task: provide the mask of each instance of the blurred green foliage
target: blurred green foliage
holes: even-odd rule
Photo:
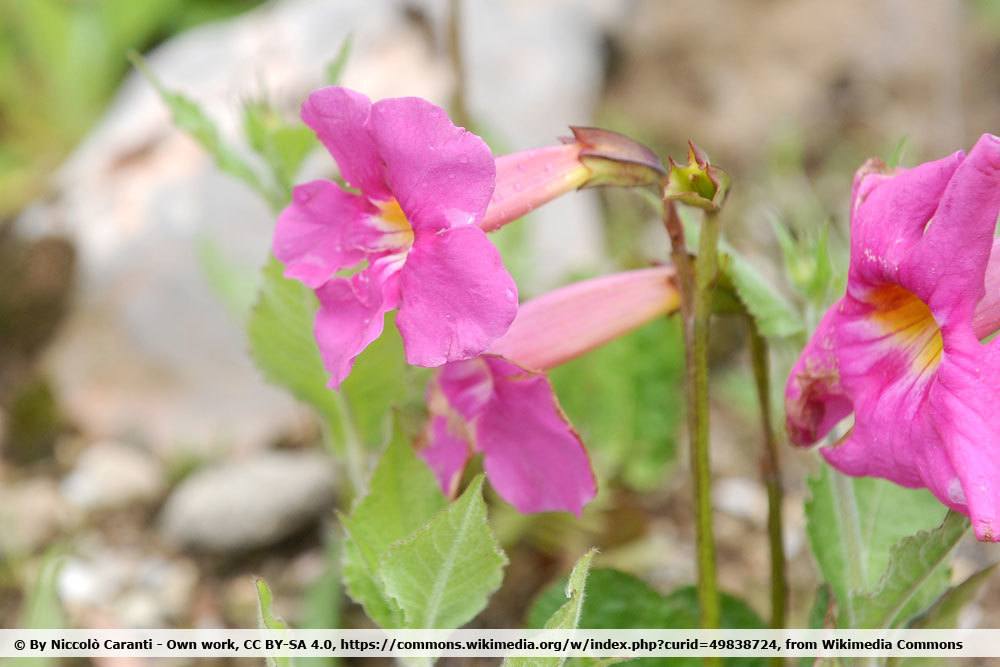
[[[258,5],[260,0],[15,0],[0,3],[0,219],[14,213],[43,189],[46,175],[96,120],[127,68],[126,52],[131,49],[145,50],[171,35],[194,25],[234,14]]]

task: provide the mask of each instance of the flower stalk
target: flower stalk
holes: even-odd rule
[[[761,475],[766,489],[768,501],[768,516],[767,520],[771,570],[771,628],[784,628],[788,590],[785,574],[785,557],[783,544],[782,489],[779,451],[772,420],[770,389],[769,351],[766,339],[762,336],[753,318],[748,318],[750,331],[750,350],[754,376],[761,416],[764,445],[760,463]],[[781,659],[775,659],[772,664],[781,665]]]
[[[685,386],[695,514],[698,573],[697,588],[701,628],[718,628],[720,624],[720,608],[712,511],[708,387],[708,348],[713,295],[718,276],[718,244],[720,232],[719,211],[728,189],[728,177],[719,169],[710,165],[706,157],[694,144],[690,144],[688,165],[681,167],[672,160],[664,184],[664,224],[671,240],[673,261],[677,269],[680,289],[686,364]],[[677,208],[677,202],[702,209],[705,213],[701,228],[697,259],[692,259],[688,253],[682,223]],[[705,664],[719,664],[716,658],[706,658]]]

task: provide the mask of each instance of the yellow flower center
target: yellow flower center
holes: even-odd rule
[[[375,202],[380,211],[377,217],[372,218],[375,228],[383,233],[383,238],[380,244],[384,249],[395,249],[406,250],[412,246],[414,235],[413,228],[397,200],[393,198],[385,202]]]
[[[943,348],[943,341],[940,329],[930,309],[922,300],[906,289],[897,285],[891,285],[876,289],[870,296],[869,301],[875,308],[872,318],[891,338],[893,343],[905,350],[917,374],[932,373],[940,362]]]

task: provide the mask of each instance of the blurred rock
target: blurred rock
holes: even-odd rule
[[[334,473],[330,460],[320,453],[270,452],[196,472],[184,480],[168,499],[161,518],[161,530],[167,541],[179,547],[201,552],[235,553],[272,545],[296,533],[317,520],[330,510],[335,499]]]
[[[62,492],[68,501],[85,511],[95,511],[156,503],[166,490],[164,474],[157,460],[140,449],[113,442],[95,444],[83,451],[74,469],[63,481],[61,486]]]
[[[156,554],[133,549],[115,549],[102,544],[94,544],[80,549],[81,553],[68,558],[60,571],[59,580],[60,597],[76,620],[83,623],[94,618],[94,614],[102,615],[104,622],[120,627],[163,627],[173,625],[185,617],[191,603],[198,580],[198,573],[194,564],[185,559],[168,559]]]
[[[765,524],[768,510],[766,491],[758,480],[739,477],[724,477],[716,480],[713,485],[713,504],[717,510],[724,512],[734,517],[745,519],[760,525]]]
[[[42,547],[75,521],[73,508],[68,505],[60,494],[57,485],[46,478],[37,477],[20,483],[0,485],[0,556],[22,555],[32,553]]]

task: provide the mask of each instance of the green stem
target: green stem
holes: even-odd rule
[[[462,51],[461,31],[462,27],[462,0],[450,0],[448,6],[447,42],[450,62],[455,83],[449,110],[453,121],[456,125],[468,128],[471,123],[466,97],[466,76],[465,63]]]
[[[718,628],[720,623],[720,606],[718,590],[711,496],[711,475],[709,445],[708,358],[709,329],[713,292],[718,270],[718,254],[719,222],[717,214],[706,214],[701,231],[697,261],[692,261],[687,251],[681,222],[674,202],[666,199],[664,209],[664,222],[671,239],[673,260],[677,269],[681,292],[686,364],[686,384],[687,414],[694,499],[698,572],[697,588],[701,628]],[[718,664],[718,660],[706,658],[705,664]]]
[[[761,416],[764,446],[760,464],[762,477],[767,491],[768,503],[768,532],[771,567],[771,627],[777,629],[784,628],[788,588],[785,576],[785,555],[783,545],[782,489],[779,450],[772,421],[770,386],[769,351],[767,341],[761,334],[753,318],[748,318],[750,333],[750,346],[753,370]],[[782,659],[775,657],[771,662],[775,666],[783,664]]]
[[[342,462],[350,488],[350,497],[345,499],[344,507],[349,507],[351,499],[361,497],[365,491],[366,481],[363,445],[354,424],[347,401],[342,394],[336,393],[334,401],[337,411],[337,423],[328,423],[324,425],[324,442],[336,461]]]

